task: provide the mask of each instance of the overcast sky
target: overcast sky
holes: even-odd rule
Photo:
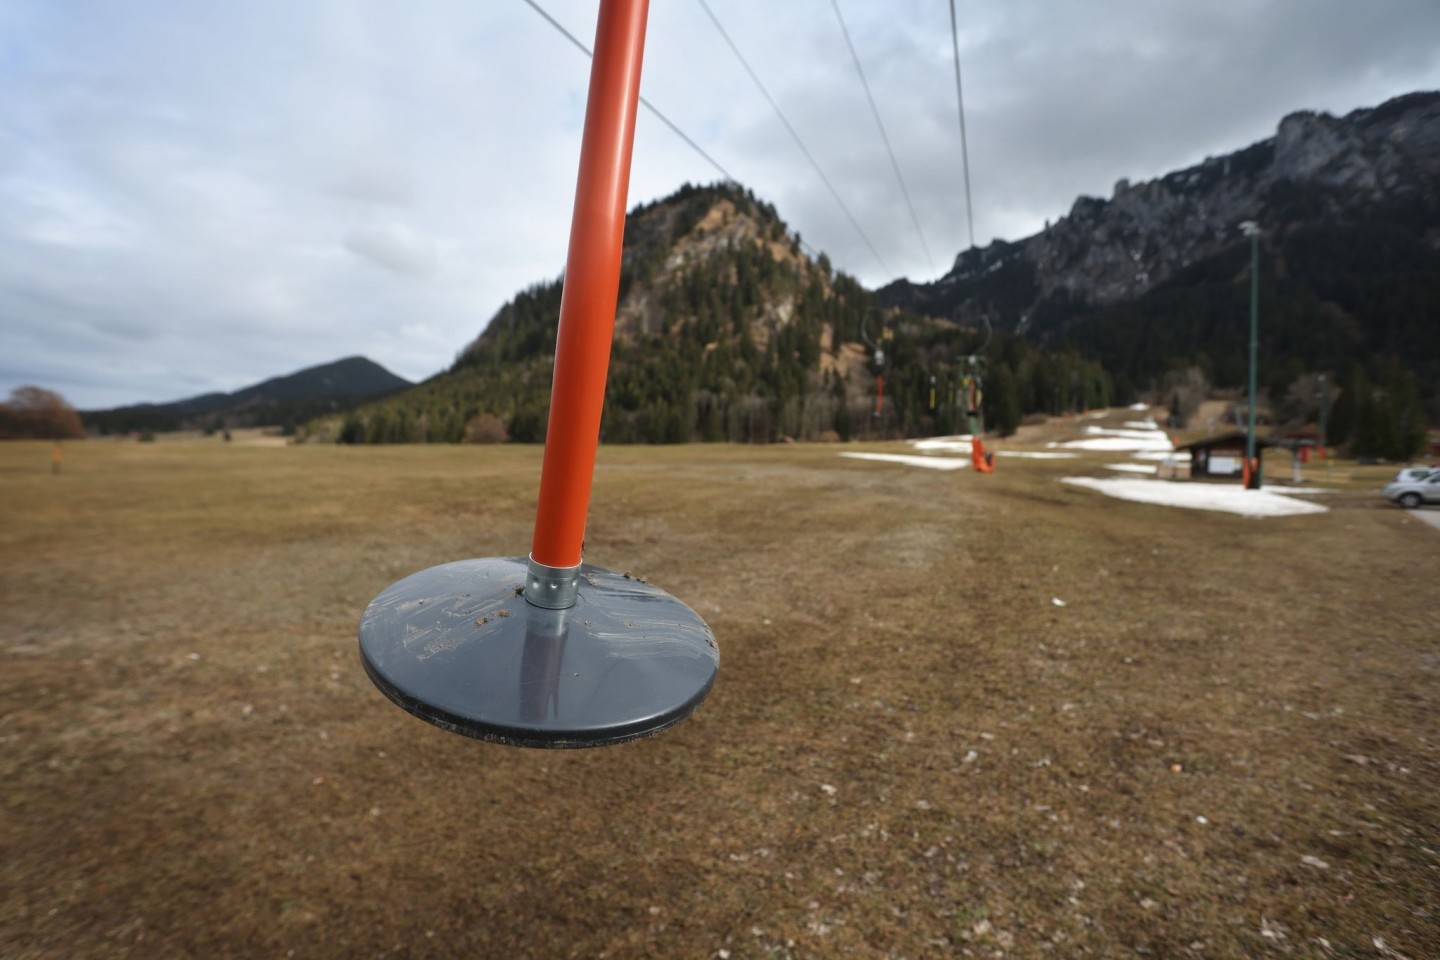
[[[514,291],[563,269],[589,61],[521,0],[247,0],[241,4],[129,0],[0,0],[0,394],[27,382],[58,390],[80,408],[172,399],[242,385],[357,353],[413,380],[440,372]],[[1432,0],[958,0],[977,242],[1024,237],[1067,211],[1077,194],[1109,195],[1117,178],[1146,179],[1269,136],[1284,113],[1306,108],[1341,113],[1417,89],[1440,89],[1440,4]],[[967,242],[947,0],[839,0],[914,201],[934,263],[925,255],[871,117],[830,0],[709,0],[877,248],[877,260],[795,146],[695,0],[654,0],[642,86],[645,96],[839,266],[874,287],[900,275],[923,281],[940,276]],[[660,123],[641,111],[630,190],[632,205],[719,174]],[[542,0],[542,6],[588,45],[594,40],[594,0]]]

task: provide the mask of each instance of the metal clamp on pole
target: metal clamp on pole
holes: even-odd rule
[[[526,584],[524,590],[524,600],[535,606],[553,610],[566,609],[575,605],[580,581],[580,565],[565,567],[549,566],[538,561],[531,555],[528,559]]]

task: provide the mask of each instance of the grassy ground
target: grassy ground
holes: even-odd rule
[[[1124,503],[1058,484],[1063,474],[1101,474],[1102,455],[1075,461],[1002,460],[993,477],[839,459],[828,446],[603,449],[587,539],[590,560],[656,581],[706,616],[722,645],[721,677],[711,698],[691,719],[653,739],[595,751],[527,751],[477,743],[433,729],[391,706],[367,681],[355,652],[356,619],[372,595],[403,574],[453,559],[527,551],[540,450],[520,447],[271,447],[199,442],[69,444],[62,475],[50,475],[48,445],[0,444],[0,957],[159,957],[1183,957],[1440,957],[1440,534],[1373,497],[1393,469],[1338,467],[1325,516],[1261,520]]]

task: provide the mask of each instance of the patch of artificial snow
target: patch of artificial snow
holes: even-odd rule
[[[937,437],[911,441],[911,445],[914,449],[922,451],[942,451],[968,454],[972,452],[973,440],[973,435],[953,435],[955,436]]]
[[[1141,411],[1146,411],[1150,409],[1150,405],[1140,402],[1131,405],[1126,409],[1138,412]]]
[[[1105,468],[1114,471],[1142,474],[1154,474],[1158,472],[1158,467],[1152,465],[1132,463],[1120,463],[1116,464],[1104,464]]]
[[[1066,449],[1075,449],[1112,452],[1135,452],[1144,451],[1168,453],[1174,449],[1169,438],[1161,432],[1143,437],[1113,436],[1098,436],[1087,439],[1064,442],[1052,442],[1046,446]]]
[[[973,435],[959,435],[955,436],[930,438],[910,441],[910,445],[917,451],[931,451],[955,453],[969,455],[973,449]],[[1071,453],[998,450],[994,451],[998,456],[1007,457],[1037,459],[1069,459],[1078,458],[1078,454]]]
[[[864,453],[856,452],[843,452],[838,456],[856,459],[890,462],[941,470],[954,470],[968,467],[971,462],[967,459],[932,456],[914,456],[899,454]]]
[[[1137,460],[1146,460],[1167,461],[1174,457],[1177,459],[1188,455],[1181,453],[1177,453],[1172,450],[1145,450],[1132,453],[1132,459]]]
[[[1085,434],[1091,436],[1121,437],[1135,439],[1154,439],[1158,437],[1165,437],[1168,441],[1168,435],[1157,428],[1127,429],[1106,428],[1094,426],[1087,426],[1083,429]]]
[[[1341,491],[1337,488],[1315,487],[1294,487],[1287,486],[1283,487],[1271,487],[1271,492],[1280,493],[1288,496],[1299,495],[1315,495],[1337,493]]]
[[[1132,421],[1125,421],[1122,425],[1123,427],[1141,430],[1154,431],[1159,429],[1159,425],[1151,417],[1144,420]]]
[[[1006,457],[1037,459],[1077,459],[1080,455],[1075,453],[1053,452],[1013,451],[995,451],[999,456]]]
[[[1247,490],[1237,484],[1223,485],[1123,478],[1100,478],[1066,477],[1061,482],[1094,490],[1109,496],[1148,504],[1235,513],[1243,516],[1258,517],[1286,516],[1329,512],[1325,507],[1263,490]]]

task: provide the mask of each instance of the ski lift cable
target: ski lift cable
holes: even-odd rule
[[[891,271],[875,246],[792,125],[705,0],[697,0],[719,33],[774,111],[789,134],[877,261],[888,275]]]
[[[951,22],[958,109],[967,220],[970,248],[974,249],[975,243],[973,221],[973,213],[966,133],[958,40],[958,30],[954,0],[950,0],[949,6]]]
[[[874,311],[873,307],[867,308],[861,319],[860,332],[864,343],[873,349],[876,345],[870,337],[868,333],[868,326],[869,318]]]
[[[641,94],[638,102],[718,171],[727,182],[738,183],[737,179]],[[530,7],[588,57],[594,58],[592,50],[583,43],[537,3],[536,0],[523,0]]]
[[[839,22],[840,28],[866,96],[881,139],[886,151],[932,273],[935,269],[934,261],[920,224],[916,210],[900,169],[893,149],[856,49],[837,0],[831,0],[831,5]]]

